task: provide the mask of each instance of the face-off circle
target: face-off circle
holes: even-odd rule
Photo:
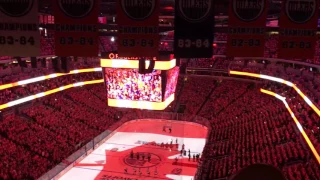
[[[160,164],[161,160],[160,156],[157,155],[152,153],[144,152],[138,152],[139,154],[139,159],[137,159],[137,153],[134,154],[133,158],[130,157],[130,155],[125,156],[123,160],[126,165],[136,168],[146,168],[155,166],[159,164]],[[150,163],[148,160],[148,155],[150,155]],[[142,157],[144,154],[144,160]]]
[[[130,19],[135,20],[144,20],[148,18],[148,17],[152,15],[155,9],[157,0],[121,0],[121,6],[124,12]]]
[[[96,0],[59,0],[58,3],[59,7],[63,12],[66,16],[73,18],[82,18],[86,16],[91,13],[96,2],[94,1]]]
[[[234,0],[232,5],[232,9],[234,13],[237,17],[243,21],[248,22],[253,21],[260,17],[260,16],[263,12],[265,8],[265,1],[263,0]]]
[[[287,0],[285,6],[285,12],[290,20],[295,23],[298,24],[304,23],[310,20],[315,14],[317,8],[317,4],[316,0]]]
[[[190,22],[200,22],[206,19],[210,13],[212,9],[212,0],[180,0],[178,6],[180,12],[180,16]]]
[[[29,13],[31,10],[33,6],[34,2],[34,0],[9,0],[11,1],[5,0],[0,0],[0,11],[4,14],[11,17],[21,17]]]

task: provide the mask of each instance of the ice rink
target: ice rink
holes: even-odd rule
[[[174,121],[154,120],[139,120],[126,123],[117,129],[103,144],[93,151],[60,178],[62,180],[90,180],[94,179],[98,180],[117,179],[186,179],[191,180],[195,174],[197,169],[197,158],[193,159],[193,155],[202,153],[206,140],[207,132],[207,128],[198,124]],[[187,154],[181,155],[181,151],[183,144]],[[189,151],[189,149],[191,157],[189,161]],[[168,132],[171,127],[172,133]]]

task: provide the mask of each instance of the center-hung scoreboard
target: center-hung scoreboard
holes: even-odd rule
[[[174,100],[179,72],[180,72],[175,59],[167,60],[156,60],[152,71],[145,73],[139,72],[139,59],[135,59],[135,57],[128,57],[124,58],[118,57],[118,59],[101,59],[101,63],[107,96],[107,100],[108,106],[115,107],[130,108],[156,110],[163,110]],[[145,68],[147,69],[152,60],[146,59],[145,62]]]
[[[160,1],[156,0],[140,1],[117,0],[117,18],[118,30],[117,39],[118,49],[117,53],[111,53],[104,58],[101,58],[101,66],[103,69],[103,73],[107,96],[107,100],[108,106],[117,107],[156,110],[163,110],[174,100],[177,81],[179,73],[179,67],[176,66],[176,60],[168,56],[164,57],[159,54],[159,44],[160,40],[159,31],[159,21]]]

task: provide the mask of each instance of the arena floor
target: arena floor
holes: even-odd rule
[[[108,140],[77,164],[60,178],[62,180],[69,180],[73,179],[82,180],[90,180],[94,179],[98,180],[117,179],[189,179],[193,179],[197,169],[197,160],[192,158],[193,154],[198,154],[202,152],[205,144],[207,133],[207,128],[196,124],[172,121],[148,120],[139,120],[127,123],[120,127]],[[183,144],[185,145],[186,155],[181,156],[180,150]],[[161,147],[161,143],[168,143],[168,147]],[[190,148],[191,158],[189,162],[188,153]],[[167,127],[166,132],[162,132],[165,125]],[[173,128],[170,134],[168,127]],[[133,158],[130,156],[132,150]],[[139,160],[136,158],[138,152]],[[147,159],[149,155],[150,160]],[[125,171],[127,168],[127,174]],[[172,145],[170,146],[172,140]]]

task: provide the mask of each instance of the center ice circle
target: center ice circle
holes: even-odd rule
[[[133,159],[130,155],[130,154],[124,157],[124,163],[129,166],[136,168],[145,168],[152,167],[158,165],[161,161],[161,160],[160,156],[157,155],[152,153],[146,152],[139,152],[135,153],[134,152]],[[139,154],[139,160],[137,157],[137,153]],[[150,156],[150,161],[148,160],[148,156]],[[144,155],[144,159],[143,157]]]

